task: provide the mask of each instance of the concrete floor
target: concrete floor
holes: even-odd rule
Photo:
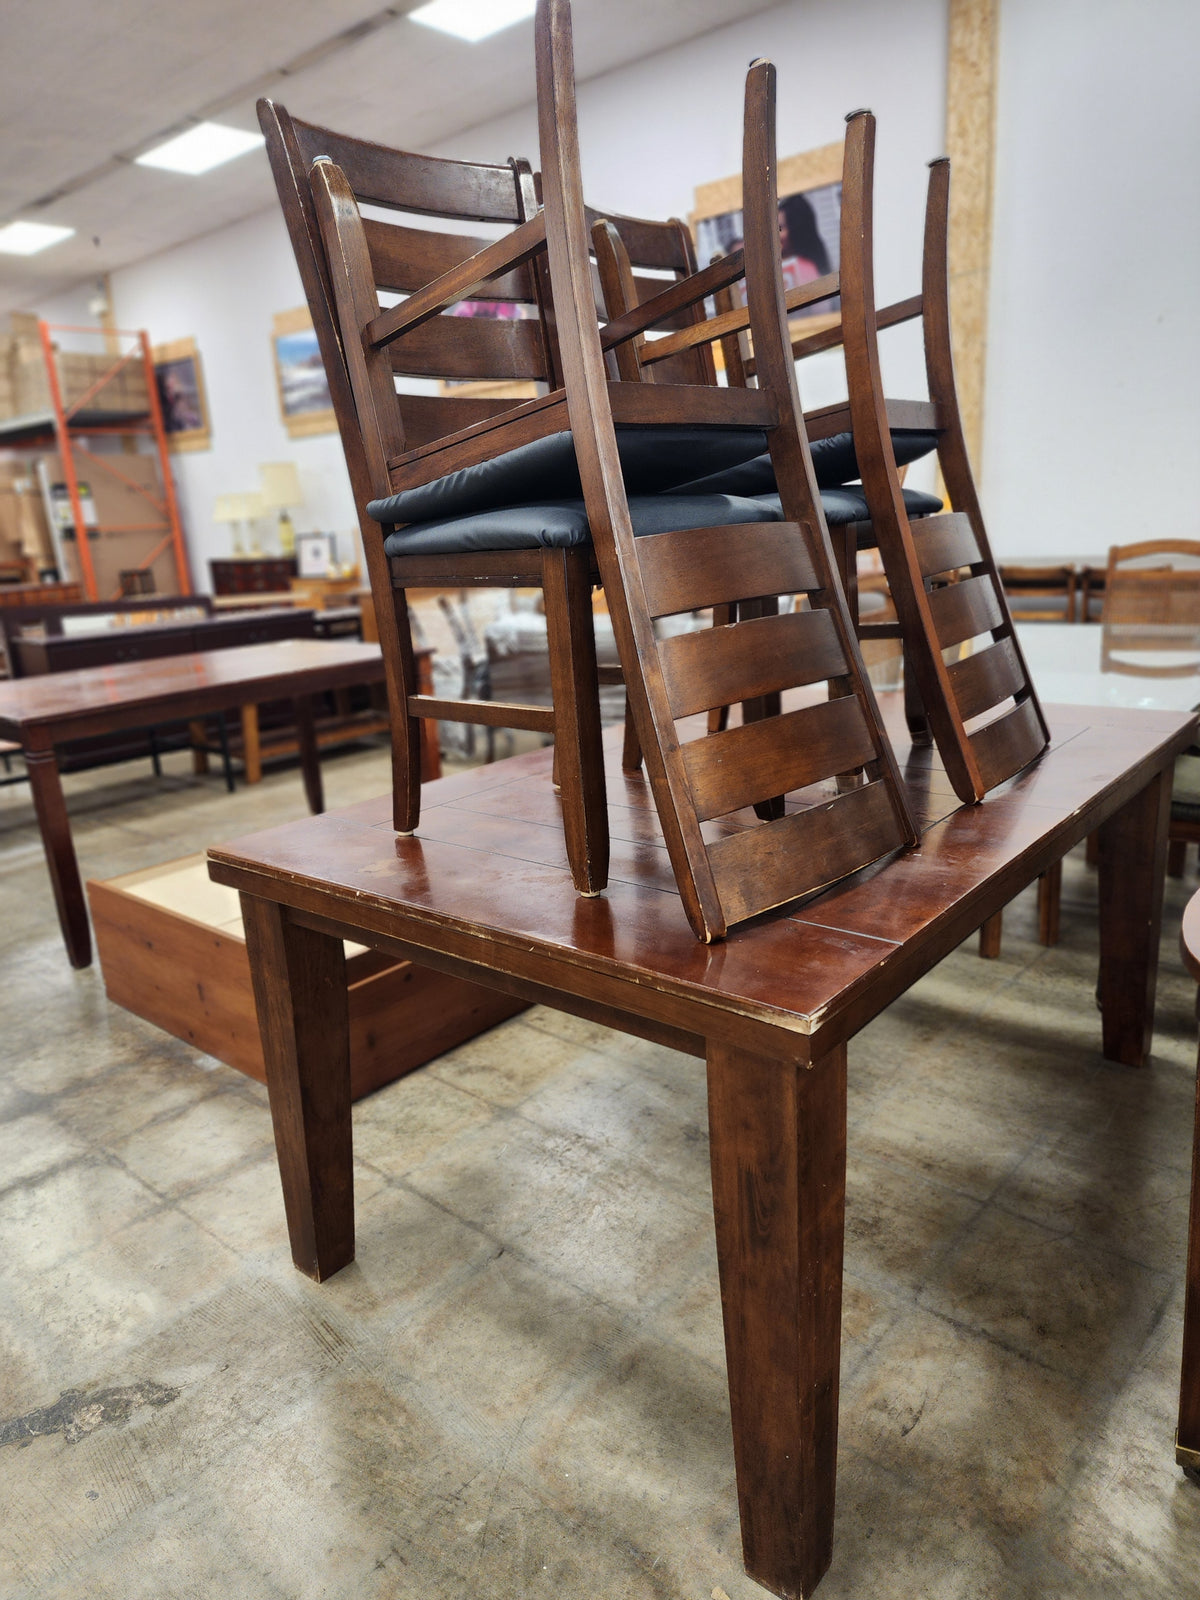
[[[709,1191],[703,1069],[696,1061],[539,1009],[496,1029],[356,1107],[358,1263],[318,1288],[290,1267],[264,1090],[106,1002],[98,969],[73,974],[63,955],[26,790],[0,790],[0,1596],[44,1600],[318,1600],[762,1596],[741,1569]],[[1193,992],[1174,949],[1185,887],[1169,887],[1155,1063],[1143,1073],[1108,1067],[1097,1057],[1095,880],[1077,858],[1067,864],[1062,945],[1039,949],[1028,894],[1007,914],[1003,958],[987,964],[965,945],[852,1045],[846,1301],[836,1551],[822,1598],[1192,1596],[1200,1587],[1200,1492],[1172,1464],[1196,1036]],[[134,766],[66,780],[85,872],[111,877],[303,811],[298,775],[284,771],[232,797],[173,760],[163,781]],[[387,787],[384,755],[371,751],[325,762],[332,806]]]

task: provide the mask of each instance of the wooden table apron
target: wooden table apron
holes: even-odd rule
[[[549,756],[522,757],[427,789],[422,825],[429,839],[398,840],[386,827],[386,802],[292,824],[210,852],[210,875],[241,891],[293,1257],[300,1270],[322,1280],[354,1255],[348,1046],[342,939],[349,938],[707,1058],[713,1192],[745,1570],[779,1596],[809,1594],[830,1562],[835,1482],[846,1145],[846,1041],[1015,894],[1092,831],[1100,828],[1100,985],[1105,1055],[1134,1066],[1145,1062],[1151,1035],[1172,761],[1191,739],[1196,719],[1175,713],[1101,712],[1097,726],[1078,726],[1088,713],[1058,708],[1055,744],[1038,766],[978,807],[960,809],[926,754],[909,756],[912,795],[930,822],[920,849],[829,890],[797,911],[764,918],[710,948],[646,934],[646,948],[622,946],[623,917],[662,907],[621,883],[618,859],[606,900],[558,904],[555,936],[454,913],[447,902],[480,899],[501,879],[487,829],[503,830],[505,767],[548,782]],[[441,832],[457,806],[476,806],[478,889],[463,878],[438,898],[439,793],[446,795]],[[902,917],[907,905],[920,927],[894,939],[863,933],[871,914]],[[541,863],[509,861],[528,870],[527,918],[546,897]],[[388,891],[400,876],[410,885],[407,899]],[[1039,785],[1058,799],[1038,802]]]
[[[384,678],[382,658],[373,647],[302,640],[263,644],[0,682],[0,736],[21,743],[64,941],[73,967],[87,967],[92,957],[86,906],[55,749],[71,739],[196,717],[274,698],[294,700],[306,798],[312,812],[323,810],[323,793],[314,721],[314,697],[326,691]],[[163,689],[162,677],[178,680]]]

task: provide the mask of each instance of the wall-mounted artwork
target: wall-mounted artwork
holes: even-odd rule
[[[785,289],[792,289],[839,270],[843,146],[840,142],[781,160],[778,165],[779,223]],[[743,235],[741,174],[698,187],[690,220],[700,266],[741,246]],[[792,318],[805,318],[805,333],[837,324],[839,301],[835,298],[797,309]],[[744,285],[735,285],[734,296],[744,304]]]
[[[168,447],[175,453],[211,449],[211,428],[200,356],[194,339],[187,338],[153,346],[152,355],[157,389]]]
[[[336,431],[336,421],[331,396],[317,339],[307,307],[276,314],[273,319],[272,344],[281,415],[289,436],[295,438]]]

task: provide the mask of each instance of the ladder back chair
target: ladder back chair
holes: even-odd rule
[[[559,376],[553,323],[544,313],[544,227],[527,162],[495,166],[439,160],[366,143],[291,118],[283,108],[261,102],[260,118],[329,377],[355,494],[388,673],[393,722],[394,825],[403,834],[416,830],[420,812],[418,719],[447,719],[553,734],[569,863],[580,893],[598,894],[607,882],[608,832],[590,592],[597,578]],[[552,707],[441,699],[417,693],[406,588],[540,585],[545,601],[553,700]],[[762,431],[752,426],[712,428],[698,409],[667,432],[648,424],[636,404],[623,417],[622,458],[636,490],[640,526],[660,527],[670,508],[657,492],[690,476],[708,451],[733,462],[762,447]],[[534,380],[549,390],[533,401],[395,392],[395,377]],[[411,225],[415,216],[505,225],[510,232],[493,241]],[[466,317],[447,313],[465,299],[521,304],[526,317]],[[720,511],[730,523],[764,516],[761,506],[724,499]],[[676,522],[703,522],[717,502],[695,507],[689,501],[675,512]],[[379,296],[406,298],[383,310]],[[363,216],[359,202],[388,217]]]
[[[1045,749],[1050,735],[1015,632],[1000,576],[989,544],[967,452],[955,384],[950,333],[947,254],[950,169],[946,158],[931,162],[926,212],[921,295],[879,311],[874,296],[872,198],[875,118],[863,110],[848,118],[840,277],[851,430],[870,516],[905,641],[906,655],[945,768],[958,797],[978,803],[990,789],[1021,771]],[[938,462],[953,510],[912,521],[904,503],[890,429],[897,422],[895,406],[884,395],[878,345],[878,330],[920,316],[922,323],[929,400],[923,411],[936,435]],[[909,401],[911,424],[922,421],[922,404]]]
[[[365,321],[380,316],[379,294],[409,296],[489,246],[487,239],[405,223],[430,217],[505,225],[515,231],[535,208],[527,165],[495,166],[435,160],[370,144],[291,117],[284,107],[263,100],[258,114],[321,351],[353,489],[387,674],[392,723],[394,826],[405,835],[416,828],[420,813],[420,725],[423,718],[554,733],[571,865],[577,886],[587,894],[603,889],[607,873],[607,828],[589,599],[594,573],[589,550],[578,548],[469,549],[390,557],[368,502],[392,488],[385,463],[388,453],[434,454],[443,437],[480,431],[519,403],[512,398],[430,393],[396,395],[392,376],[356,395],[351,370],[358,360],[357,329],[347,340],[339,323],[331,267],[316,213],[311,171],[322,158],[337,162],[354,194],[390,218],[358,218]],[[482,586],[542,588],[556,694],[553,708],[439,698],[418,693],[406,589],[461,589]],[[457,317],[430,318],[407,343],[396,369],[406,376],[457,381],[550,380],[553,358],[541,316]],[[509,273],[476,286],[475,298],[537,312],[537,288],[529,267],[519,259]]]
[[[927,717],[956,794],[970,803],[1023,768],[1045,748],[1049,735],[1020,647],[985,529],[962,431],[951,353],[947,261],[949,162],[932,162],[926,210],[921,294],[880,308],[874,296],[872,199],[875,119],[867,110],[849,116],[844,154],[840,269],[786,292],[789,311],[841,296],[838,325],[791,338],[796,360],[842,346],[846,359],[848,399],[804,415],[850,608],[857,614],[856,567],[858,549],[879,546],[898,623],[858,623],[860,640],[902,637],[907,667],[905,682],[910,726],[919,731]],[[885,395],[879,353],[879,331],[921,319],[929,400],[896,400]],[[724,302],[723,313],[725,366],[732,384],[755,379],[759,355],[740,344],[750,325],[748,312]],[[940,500],[902,486],[902,468],[934,449],[953,510],[942,515]],[[764,496],[773,486],[760,480],[761,461],[701,481],[695,488]],[[687,330],[637,351],[646,366],[685,349],[697,335]]]
[[[664,839],[692,927],[705,940],[722,937],[729,925],[809,893],[917,838],[862,662],[835,569],[802,427],[790,353],[778,250],[774,134],[774,69],[764,61],[752,66],[745,95],[745,169],[757,175],[747,194],[745,253],[673,284],[600,330],[595,317],[595,290],[579,167],[568,0],[539,0],[536,24],[539,123],[548,261],[558,345],[589,522]],[[663,420],[698,407],[712,419],[752,418],[766,430],[784,521],[744,526],[693,526],[636,538],[616,445],[614,418],[635,394],[643,415]],[[620,361],[622,346],[744,276],[760,368],[758,389],[609,381],[605,353]],[[653,621],[688,610],[773,598],[783,592],[806,596],[805,610],[747,617],[729,625],[659,640]],[[829,697],[708,736],[693,736],[685,718],[737,700],[766,711],[784,689],[828,684]],[[709,318],[689,335],[687,350],[721,336]]]

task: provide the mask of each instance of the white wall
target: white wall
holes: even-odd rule
[[[694,186],[737,172],[741,163],[741,94],[745,66],[757,55],[771,56],[779,66],[779,149],[783,156],[839,139],[846,111],[869,104],[879,116],[877,232],[881,240],[879,291],[888,297],[911,292],[918,272],[925,161],[941,150],[945,64],[945,0],[909,0],[899,9],[889,0],[791,0],[766,12],[580,86],[579,102],[587,194],[623,212],[656,216],[688,213]],[[272,314],[304,301],[282,220],[273,210],[112,274],[113,311],[120,327],[147,327],[154,343],[192,335],[201,351],[213,429],[212,450],[173,457],[195,580],[207,588],[209,558],[229,552],[231,536],[210,516],[217,494],[256,487],[259,462],[292,458],[299,466],[307,502],[294,516],[298,529],[320,528],[344,535],[343,554],[350,555],[354,510],[336,434],[292,442],[279,418],[270,351]],[[435,153],[501,161],[512,153],[537,159],[536,118],[532,102],[523,112],[471,129]],[[842,393],[837,360],[821,357],[801,371],[806,404],[822,404]],[[912,341],[895,352],[897,380],[906,391],[922,378]]]
[[[1195,5],[1188,0],[1001,0],[998,160],[984,452],[977,469],[994,544],[1001,555],[1100,554],[1111,541],[1169,531],[1200,537],[1197,383],[1200,353],[1195,276],[1199,239]],[[765,53],[779,66],[779,147],[783,156],[837,140],[845,111],[867,104],[877,113],[877,288],[882,301],[913,292],[918,275],[926,161],[943,150],[947,0],[791,0],[657,56],[580,85],[579,99],[585,188],[592,201],[637,215],[687,214],[695,185],[733,173],[740,166],[741,81],[750,58]],[[174,458],[196,574],[204,582],[208,558],[229,550],[229,533],[210,521],[217,494],[255,486],[259,462],[291,458],[298,463],[307,498],[296,524],[349,534],[355,521],[337,435],[290,441],[279,418],[269,345],[272,314],[304,299],[280,217],[273,210],[112,275],[114,308],[121,326],[147,326],[155,343],[192,334],[201,348],[213,422],[213,450]],[[494,160],[537,153],[536,120],[531,103],[524,110],[473,128],[439,146],[439,154]],[[922,363],[911,328],[886,336],[885,363],[893,393],[923,394]],[[800,369],[805,404],[825,404],[841,393],[840,362],[828,355]]]
[[[212,450],[172,456],[196,586],[209,588],[208,561],[231,552],[230,529],[211,520],[217,495],[259,487],[259,463],[294,459],[299,469],[305,504],[291,514],[298,531],[316,529],[338,533],[343,560],[357,551],[357,522],[337,432],[294,440],[288,436],[280,415],[271,350],[272,315],[304,304],[304,295],[281,215],[272,210],[112,274],[113,310],[118,327],[146,327],[154,343],[193,336],[200,352],[212,426]],[[259,524],[265,549],[278,548],[270,519]]]
[[[1112,543],[1167,536],[1200,539],[1200,314],[1200,100],[1196,93],[1200,7],[1184,0],[1002,0],[996,189],[982,493],[993,543],[1006,555],[1103,555]]]

